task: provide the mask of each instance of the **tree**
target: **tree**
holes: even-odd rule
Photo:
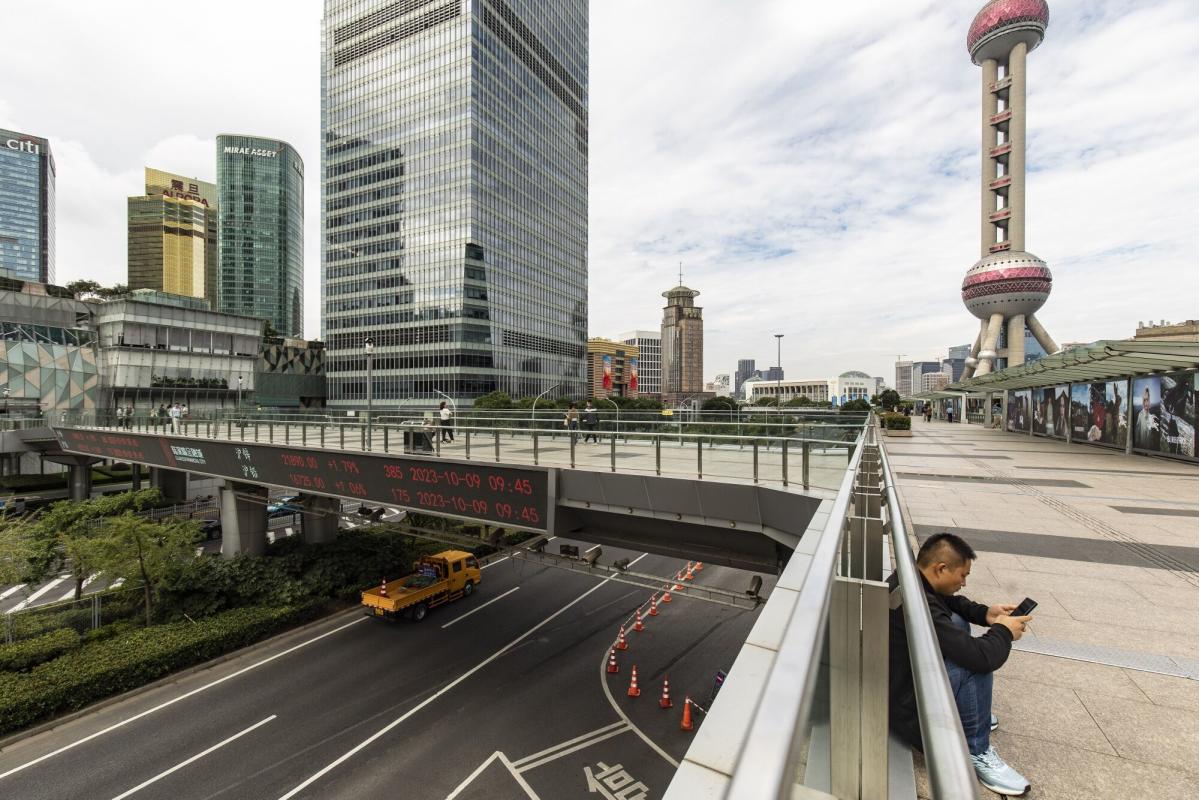
[[[856,398],[845,403],[839,408],[843,411],[863,412],[870,411],[871,407],[867,400],[860,398]]]
[[[10,517],[0,514],[0,585],[7,584],[26,583],[30,570],[35,569],[34,564],[43,550],[38,543],[28,519],[23,517]]]
[[[122,284],[118,283],[111,287],[99,287],[96,291],[97,295],[104,299],[110,299],[128,294],[129,290],[126,284]]]
[[[193,520],[173,519],[162,521],[152,521],[137,515],[130,510],[118,516],[107,518],[102,525],[98,534],[88,539],[81,548],[90,563],[113,578],[136,579],[142,583],[146,622],[150,626],[154,599],[164,579],[178,566],[195,557],[193,548],[199,531],[199,523]]]
[[[753,404],[757,406],[768,407],[773,407],[778,405],[778,398],[774,396],[763,396],[756,399]]]
[[[798,396],[800,397],[793,398],[787,401],[784,405],[788,407],[804,407],[813,405],[813,401],[809,397],[803,396]]]
[[[898,407],[901,398],[898,392],[893,389],[885,389],[879,396],[879,404],[885,409],[889,409],[893,410]]]
[[[493,391],[474,400],[472,407],[476,409],[485,409],[500,410],[511,409],[513,406],[513,402],[510,396],[506,392],[498,391]]]
[[[80,299],[81,295],[97,293],[102,287],[98,282],[91,280],[83,279],[79,279],[66,284],[65,288],[74,295],[75,299]]]
[[[704,401],[701,408],[704,411],[735,411],[739,409],[739,404],[732,397],[713,397]]]

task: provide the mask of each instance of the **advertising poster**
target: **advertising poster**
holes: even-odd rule
[[[1134,418],[1133,447],[1139,450],[1155,452],[1159,451],[1161,435],[1160,409],[1161,389],[1161,379],[1157,376],[1143,376],[1133,379],[1132,389],[1135,407]]]
[[[1012,432],[1028,433],[1031,425],[1031,390],[1015,390],[1009,392],[1008,399],[1007,429]]]
[[[1071,436],[1072,440],[1077,442],[1086,441],[1089,427],[1090,399],[1090,384],[1073,384],[1070,388],[1070,412]]]
[[[1052,422],[1046,426],[1049,433],[1056,438],[1065,439],[1070,422],[1070,388],[1067,384],[1051,388],[1052,400]]]
[[[612,360],[610,355],[604,355],[602,358],[603,369],[602,384],[602,388],[609,391],[612,387]]]
[[[1032,402],[1032,433],[1039,435],[1045,435],[1052,430],[1052,410],[1051,406],[1052,396],[1052,388],[1037,388],[1032,390],[1031,398]]]
[[[1160,451],[1168,454],[1194,458],[1195,449],[1196,399],[1194,388],[1195,373],[1185,371],[1165,374],[1160,377],[1160,439],[1159,443]]]
[[[634,392],[638,390],[639,367],[639,358],[630,358],[628,361],[628,367],[629,373],[628,388],[630,392]]]
[[[1075,431],[1076,440],[1115,446],[1124,446],[1128,433],[1128,423],[1127,382],[1122,380],[1080,385],[1086,389],[1087,408],[1086,431],[1081,436]],[[1072,394],[1072,407],[1078,402],[1078,394]],[[1076,384],[1075,391],[1079,388]]]

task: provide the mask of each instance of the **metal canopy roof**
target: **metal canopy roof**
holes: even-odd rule
[[[962,380],[948,388],[969,391],[1002,391],[1077,382],[1087,382],[1128,377],[1134,375],[1199,367],[1199,342],[1117,340],[1103,341],[1059,352],[1029,363],[985,375]]]

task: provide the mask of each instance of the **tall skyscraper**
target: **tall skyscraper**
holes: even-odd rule
[[[303,336],[303,270],[304,164],[297,152],[286,142],[253,136],[222,134],[217,137],[217,186],[219,198],[219,227],[218,310],[264,319],[283,336]]]
[[[638,378],[638,396],[658,398],[662,393],[661,329],[651,331],[637,330],[624,333],[618,336],[617,340],[637,347],[639,351]]]
[[[1045,0],[991,0],[977,14],[968,31],[967,44],[973,63],[982,67],[982,93],[981,259],[968,270],[962,285],[962,298],[968,310],[982,321],[963,373],[967,377],[1025,363],[1024,332],[1026,327],[1049,354],[1059,349],[1035,316],[1050,294],[1053,276],[1045,262],[1025,250],[1026,55],[1043,41],[1050,14]],[[1000,348],[1001,331],[1006,327],[1006,348]]]
[[[55,279],[55,165],[48,141],[39,137],[0,129],[0,277],[43,283],[53,283]]]
[[[374,342],[372,398],[374,404],[430,403],[444,393],[465,400],[496,390],[529,397],[551,389],[551,395],[580,397],[586,392],[588,121],[588,0],[325,0],[322,40],[322,326],[327,345],[330,405],[360,405],[367,399],[365,341]]]
[[[741,397],[741,387],[744,380],[754,373],[756,368],[756,361],[753,359],[739,359],[737,363],[737,368],[734,374],[734,380],[733,395],[737,397]]]
[[[152,289],[168,293],[206,299],[215,310],[218,237],[217,191],[214,184],[146,167],[145,172],[145,195],[128,197],[128,289]]]
[[[682,285],[680,273],[680,284],[661,294],[667,299],[662,324],[662,349],[663,399],[669,404],[677,404],[704,392],[703,363],[703,331],[702,308],[696,306],[694,299],[701,293]]]
[[[901,360],[894,363],[895,371],[895,389],[901,396],[906,397],[910,396],[913,392],[912,377],[912,361]]]

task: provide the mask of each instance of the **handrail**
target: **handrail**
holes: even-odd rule
[[[863,433],[856,441],[854,455],[848,466],[825,526],[821,532],[784,636],[763,687],[761,696],[771,701],[758,704],[744,740],[754,745],[742,747],[726,795],[727,800],[790,800],[795,782],[795,766],[800,760],[800,750],[804,742],[804,723],[810,713],[822,649],[821,645],[828,623],[832,588],[843,528],[853,494],[854,482],[863,455],[865,440]]]
[[[978,797],[975,777],[952,691],[950,686],[922,584],[908,541],[908,535],[903,518],[894,477],[884,448],[880,446],[879,450],[895,568],[898,573],[907,640],[917,704],[917,708],[932,796],[939,800]]]

